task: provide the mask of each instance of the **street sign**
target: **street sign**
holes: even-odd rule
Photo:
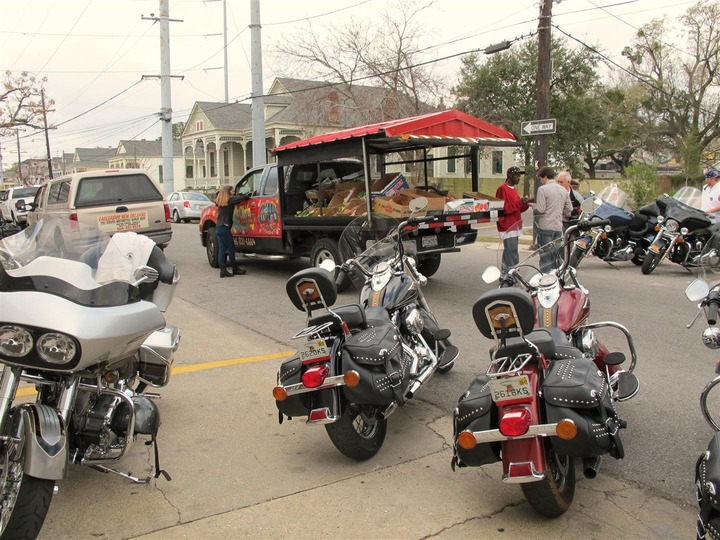
[[[521,136],[534,136],[548,134],[552,134],[556,132],[556,119],[545,119],[543,120],[534,120],[521,122]]]

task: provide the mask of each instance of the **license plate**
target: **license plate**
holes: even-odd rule
[[[437,247],[438,245],[438,239],[436,235],[427,235],[429,236],[425,236],[421,237],[422,243],[422,247]]]
[[[299,351],[301,360],[304,364],[330,360],[330,350],[324,339],[315,339],[313,340],[309,340]]]
[[[521,376],[498,379],[490,379],[489,384],[491,393],[491,397],[495,403],[506,401],[532,397],[532,390],[530,384],[529,377]]]

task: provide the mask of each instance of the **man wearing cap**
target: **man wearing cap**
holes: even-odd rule
[[[503,242],[502,272],[504,274],[519,263],[518,240],[522,233],[522,219],[521,214],[529,208],[529,197],[520,197],[516,188],[524,171],[516,167],[511,167],[507,170],[505,183],[500,186],[496,193],[496,198],[504,200],[504,215],[498,218],[497,225],[499,235]]]
[[[714,168],[709,168],[705,174],[705,185],[703,186],[701,202],[701,209],[706,213],[716,217],[720,216],[720,172]]]

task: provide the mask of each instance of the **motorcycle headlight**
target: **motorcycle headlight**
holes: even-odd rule
[[[77,347],[73,338],[64,334],[52,332],[44,334],[38,339],[37,346],[38,353],[43,360],[52,364],[64,364],[70,362],[75,356],[77,352]]]
[[[678,229],[679,225],[677,221],[672,219],[668,219],[666,225],[667,230],[671,233],[675,233]]]
[[[33,345],[33,339],[31,333],[27,330],[21,327],[14,325],[5,325],[0,328],[0,354],[11,357],[17,358],[25,356],[32,351]]]

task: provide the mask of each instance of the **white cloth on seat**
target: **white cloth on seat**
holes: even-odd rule
[[[146,264],[155,245],[154,241],[146,236],[131,232],[123,232],[114,234],[98,262],[95,274],[95,278],[98,283],[103,283],[111,281],[122,281],[131,283],[135,281],[134,273],[137,268]]]

